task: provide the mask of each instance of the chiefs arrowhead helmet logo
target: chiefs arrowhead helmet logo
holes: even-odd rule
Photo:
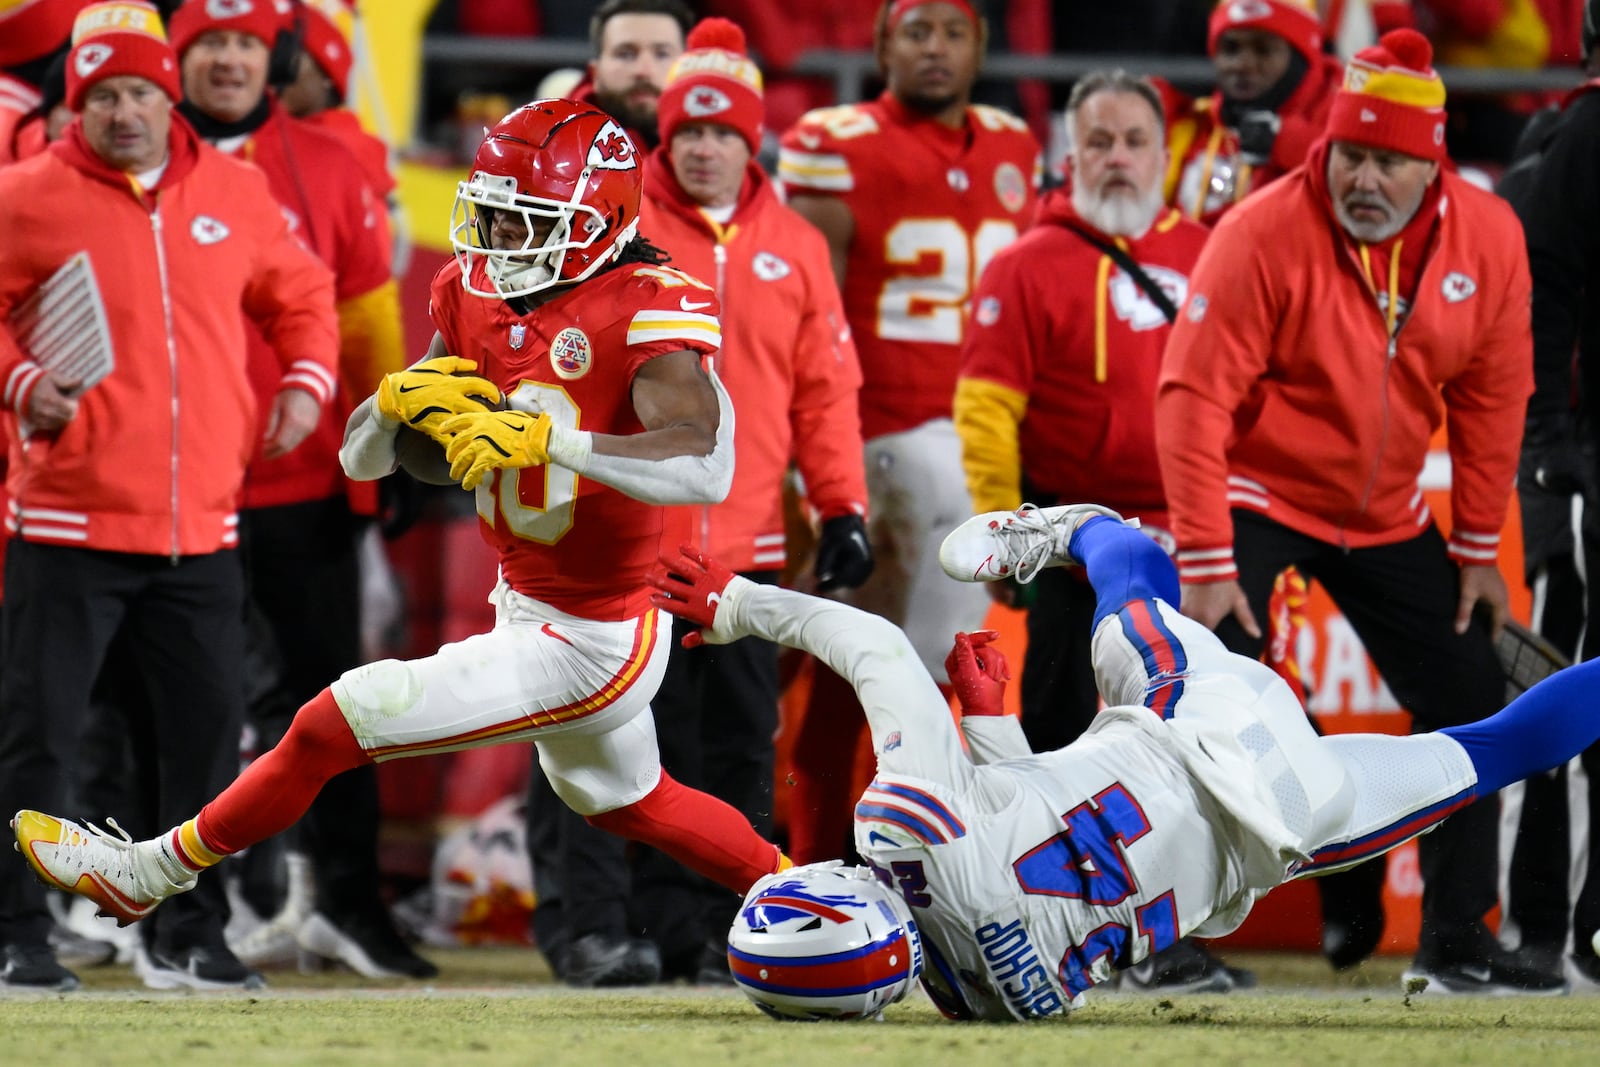
[[[590,147],[586,162],[587,166],[605,169],[624,170],[635,169],[638,165],[636,148],[623,129],[613,121],[608,121],[596,136]]]

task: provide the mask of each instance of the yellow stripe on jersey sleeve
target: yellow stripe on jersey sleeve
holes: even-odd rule
[[[852,191],[854,187],[853,178],[847,159],[841,154],[809,153],[783,147],[780,151],[778,174],[780,181],[791,186],[838,192]]]
[[[627,336],[627,345],[633,345],[673,340],[694,341],[720,349],[721,343],[720,323],[715,316],[696,314],[673,310],[642,310],[635,314],[630,324]]]

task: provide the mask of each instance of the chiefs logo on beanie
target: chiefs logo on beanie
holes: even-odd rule
[[[1275,35],[1285,40],[1313,66],[1318,62],[1323,42],[1321,21],[1313,0],[1222,0],[1211,14],[1208,31],[1208,55],[1216,56],[1220,35],[1228,30],[1241,29],[1257,30]]]
[[[761,72],[747,56],[745,33],[730,20],[712,17],[700,21],[688,35],[686,51],[674,62],[658,105],[658,127],[662,143],[669,143],[677,129],[690,122],[716,123],[736,129],[753,154],[759,151],[764,119],[763,82]]]
[[[72,34],[73,46],[66,61],[66,102],[73,111],[81,111],[88,91],[94,84],[114,76],[137,76],[153,82],[176,104],[182,97],[177,56],[167,42],[165,30],[157,9],[145,0],[116,0],[112,2],[92,4],[81,11],[74,22]]]
[[[210,31],[234,31],[254,36],[271,48],[275,42],[279,28],[285,24],[289,15],[287,3],[282,8],[272,0],[188,0],[171,15],[171,37],[174,50],[181,56],[198,37]]]
[[[1327,129],[1329,139],[1394,151],[1422,159],[1438,161],[1445,158],[1445,87],[1432,65],[1432,46],[1422,34],[1410,29],[1398,29],[1383,35],[1377,44],[1358,52],[1347,65],[1343,86],[1334,98]]]

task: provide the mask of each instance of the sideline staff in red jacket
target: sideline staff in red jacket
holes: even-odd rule
[[[331,273],[292,237],[260,171],[209,148],[172,109],[179,95],[178,64],[152,5],[116,1],[87,7],[79,16],[67,74],[68,101],[83,115],[49,151],[0,171],[0,229],[8,238],[0,269],[0,321],[75,253],[87,251],[105,301],[117,366],[109,376],[84,392],[37,365],[7,329],[0,327],[0,379],[9,411],[11,511],[0,691],[0,811],[63,800],[91,690],[114,636],[127,638],[139,662],[155,730],[157,820],[193,810],[233,776],[243,709],[243,594],[236,512],[246,464],[263,432],[268,451],[285,453],[299,445],[310,425],[266,417],[250,385],[243,309],[278,353],[279,396],[295,392],[314,409],[327,402],[338,346]],[[0,871],[0,980],[9,985],[70,990],[78,980],[55,961],[46,939],[52,924],[41,887],[12,864]],[[155,927],[150,956],[175,969],[240,968],[222,941],[223,902]]]
[[[1423,730],[1476,721],[1499,709],[1505,686],[1490,638],[1507,616],[1507,594],[1496,561],[1532,379],[1529,273],[1519,225],[1508,205],[1442,169],[1445,92],[1422,35],[1399,29],[1354,57],[1330,114],[1327,139],[1301,168],[1232,209],[1204,249],[1167,349],[1157,404],[1158,453],[1177,540],[1184,613],[1215,628],[1232,650],[1256,656],[1272,577],[1291,564],[1321,582],[1352,624],[1392,690]],[[1481,920],[1496,901],[1497,804],[1484,797],[1422,839],[1423,925],[1412,972],[1456,992],[1551,992],[1565,984],[1521,966],[1501,951]],[[1447,545],[1418,486],[1432,433],[1447,421],[1452,464],[1451,533]],[[1472,621],[1480,606],[1493,626]]]

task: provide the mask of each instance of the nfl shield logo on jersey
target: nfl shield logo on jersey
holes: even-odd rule
[[[510,326],[509,337],[509,346],[514,350],[520,350],[524,343],[526,331],[526,324],[518,323]]]
[[[582,377],[591,369],[592,357],[592,348],[590,340],[582,330],[575,327],[569,327],[560,331],[551,343],[550,358],[553,370],[563,380],[572,380]]]

